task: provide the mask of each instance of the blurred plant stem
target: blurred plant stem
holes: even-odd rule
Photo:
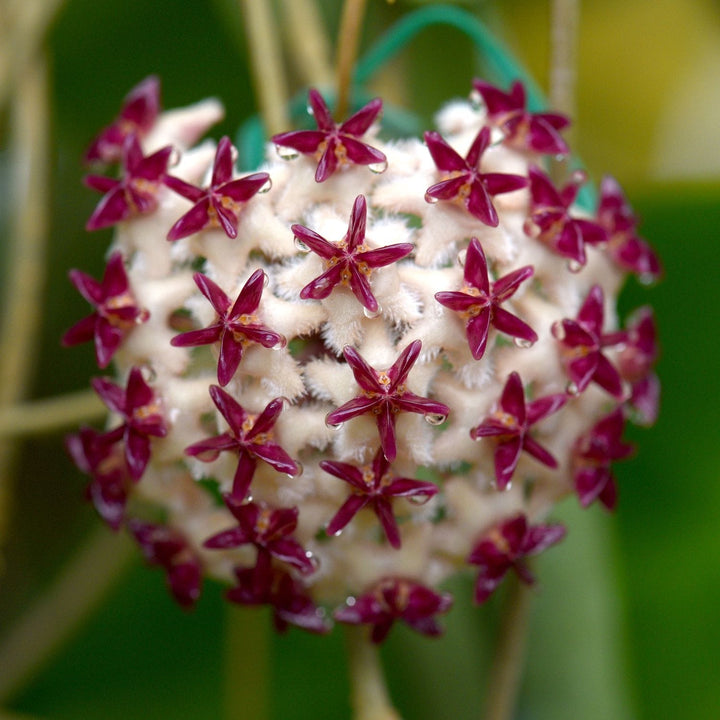
[[[578,35],[580,8],[580,0],[551,0],[550,36],[549,100],[551,109],[564,114],[572,118],[576,118],[576,91]],[[565,164],[560,161],[552,160],[551,173],[555,182],[561,182],[566,171]],[[564,134],[572,147],[573,125]]]
[[[337,42],[337,100],[335,117],[342,120],[349,114],[351,82],[358,50],[360,33],[367,0],[345,0],[340,23]]]
[[[484,720],[512,720],[520,684],[524,662],[531,601],[531,592],[514,575],[507,579],[509,585],[503,610],[502,623],[498,637],[488,685],[488,692]]]
[[[366,627],[345,627],[345,633],[351,688],[351,700],[353,711],[353,720],[401,720],[399,715],[393,707],[387,690],[380,659],[379,648],[369,640]]]
[[[271,661],[270,635],[271,629],[269,613],[266,608],[240,607],[227,603],[225,610],[225,639],[224,716],[226,720],[267,720],[271,717],[270,706],[270,669]]]
[[[103,526],[96,529],[47,590],[31,607],[5,638],[0,646],[0,703],[4,703],[19,691],[42,665],[73,633],[103,599],[110,588],[135,554],[134,546],[125,535],[112,534]]]
[[[15,210],[11,221],[2,294],[2,323],[0,327],[0,408],[14,404],[24,396],[30,381],[41,312],[45,267],[45,247],[48,228],[49,178],[48,160],[50,156],[47,63],[44,53],[37,52],[19,72],[15,91],[11,98],[10,127],[11,173],[11,205]],[[10,500],[12,491],[11,478],[17,448],[11,439],[0,440],[0,549],[3,545],[8,529]]]
[[[11,438],[46,433],[73,426],[86,421],[101,418],[107,414],[107,409],[92,390],[85,390],[45,399],[29,401],[0,408],[0,438]]]
[[[331,52],[327,34],[324,30],[323,20],[315,0],[281,0],[284,12],[282,25],[286,42],[293,64],[304,83],[311,86],[329,86],[333,81],[333,71],[329,60]]]
[[[275,26],[271,4],[271,0],[240,0],[240,7],[243,17],[251,56],[250,63],[254,85],[267,135],[275,134],[287,129],[289,125],[287,110],[287,85],[283,64],[279,32]]]

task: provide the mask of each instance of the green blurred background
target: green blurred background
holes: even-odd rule
[[[716,615],[720,600],[720,401],[718,362],[720,315],[714,290],[720,255],[720,7],[709,0],[585,0],[582,9],[574,144],[595,179],[610,171],[624,186],[643,222],[642,231],[660,253],[667,271],[663,283],[647,290],[631,280],[621,302],[625,311],[649,302],[655,307],[661,331],[662,414],[656,428],[629,432],[641,451],[617,469],[622,501],[612,518],[596,507],[581,513],[572,501],[557,512],[570,525],[570,538],[540,562],[541,585],[533,610],[528,663],[518,717],[530,719],[716,720],[720,715],[720,623]],[[39,348],[33,358],[31,399],[82,389],[96,372],[90,349],[60,350],[59,336],[88,309],[66,278],[71,266],[99,276],[111,234],[82,231],[98,197],[82,187],[80,158],[91,137],[116,114],[125,92],[151,72],[162,76],[164,108],[181,106],[213,94],[224,101],[228,115],[211,135],[232,134],[256,112],[241,13],[233,0],[65,0],[50,27],[45,45],[50,68],[52,145],[51,225]],[[194,613],[182,613],[167,597],[160,574],[146,569],[138,558],[118,580],[103,605],[7,707],[18,714],[46,718],[221,718],[226,683],[222,589],[210,584]],[[60,434],[24,440],[13,480],[14,496],[0,592],[0,641],[99,522],[83,498],[84,480],[65,458]],[[478,611],[461,599],[449,617],[447,636],[438,642],[414,637],[399,628],[384,651],[391,691],[406,719],[477,717],[487,676],[488,650],[502,596]],[[316,638],[295,630],[273,641],[273,718],[341,719],[349,716],[342,637]],[[428,127],[434,109],[448,97],[465,95],[476,69],[474,48],[454,29],[437,27],[419,37],[378,79],[378,87],[393,104],[413,110]],[[540,0],[456,2],[484,19],[546,88],[549,28],[547,3]],[[406,12],[428,3],[369,0],[363,48]],[[0,228],[6,237],[10,213],[8,117],[0,115]],[[336,29],[340,3],[321,2],[328,30]],[[466,581],[460,580],[458,595],[469,594]]]

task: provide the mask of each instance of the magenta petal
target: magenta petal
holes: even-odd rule
[[[301,299],[323,299],[329,296],[332,292],[335,286],[339,284],[342,278],[342,273],[345,266],[343,262],[334,265],[312,281],[301,290],[299,295]]]
[[[604,505],[606,509],[612,512],[615,508],[617,504],[618,494],[617,485],[612,475],[601,491],[598,496],[599,501]]]
[[[340,125],[340,132],[349,134],[358,137],[364,134],[382,110],[382,100],[379,98],[375,98],[368,103]]]
[[[337,425],[359,416],[378,405],[380,399],[376,397],[372,398],[364,396],[360,396],[352,399],[326,416],[326,423],[329,425]]]
[[[300,131],[292,131],[275,135],[272,137],[272,141],[277,145],[284,147],[289,147],[303,154],[311,154],[315,153],[320,145],[325,139],[327,133],[319,131],[302,130]]]
[[[514,417],[519,425],[525,425],[526,421],[526,409],[523,385],[520,376],[517,372],[512,372],[508,377],[501,396],[500,405],[503,411]]]
[[[393,390],[399,385],[404,383],[422,348],[422,343],[419,339],[414,341],[407,346],[389,369],[388,368],[387,374],[391,380],[391,387]]]
[[[476,136],[467,153],[465,161],[468,168],[478,169],[478,168],[481,157],[489,145],[491,133],[489,126],[483,126]]]
[[[594,502],[611,479],[609,468],[597,467],[585,468],[575,473],[574,479],[575,487],[581,506],[585,508]]]
[[[273,556],[282,561],[286,562],[299,570],[304,574],[312,573],[315,569],[315,566],[302,547],[297,541],[289,538],[282,538],[273,542],[267,548]]]
[[[150,441],[147,436],[133,431],[126,432],[125,457],[131,477],[136,480],[140,478],[144,472],[150,458]]]
[[[468,181],[468,174],[466,173],[461,175],[444,180],[428,188],[426,192],[426,201],[428,196],[439,200],[454,200],[460,193],[462,188]]]
[[[440,134],[434,131],[424,133],[425,142],[436,166],[440,170],[445,172],[467,170],[466,161],[452,148],[447,143]]]
[[[504,490],[510,483],[520,457],[521,452],[523,448],[523,441],[519,436],[515,436],[498,444],[494,455],[494,459],[496,479],[497,486],[499,490]]]
[[[94,313],[81,320],[66,331],[61,340],[62,345],[67,347],[86,342],[92,340],[95,334],[97,314]]]
[[[383,390],[378,381],[376,372],[367,363],[360,355],[356,349],[351,346],[345,346],[343,349],[343,354],[354,375],[356,381],[362,390],[370,392],[382,392]]]
[[[126,403],[125,394],[124,390],[107,378],[101,377],[91,379],[91,384],[94,390],[104,403],[111,411],[121,415],[125,415]]]
[[[212,462],[219,456],[220,452],[237,448],[237,441],[228,432],[221,435],[206,439],[193,444],[185,448],[184,453],[190,457],[194,457],[203,462]]]
[[[324,238],[314,231],[304,226],[297,224],[293,224],[291,229],[295,237],[310,248],[313,252],[325,260],[329,260],[338,254],[338,246],[329,242]]]
[[[482,175],[482,181],[487,191],[491,195],[502,194],[512,192],[524,188],[528,186],[528,181],[526,177],[512,174],[496,173],[487,173]]]
[[[256,469],[257,463],[254,457],[246,449],[241,449],[238,455],[238,465],[234,474],[231,496],[235,501],[241,501],[245,499],[247,495]]]
[[[534,457],[540,462],[551,468],[556,468],[558,465],[557,461],[554,456],[529,435],[525,435],[523,442],[523,447],[526,452]]]
[[[206,276],[200,273],[196,273],[193,277],[194,281],[201,292],[211,304],[219,316],[226,315],[231,305],[230,299],[226,294],[216,283]]]
[[[379,150],[367,144],[353,138],[346,136],[342,138],[342,144],[345,149],[347,157],[352,163],[359,165],[371,165],[375,164],[380,165],[387,162],[385,154]]]
[[[236,437],[243,437],[244,433],[243,425],[247,417],[247,414],[241,405],[231,397],[228,393],[218,386],[213,385],[209,387],[209,392],[214,403],[225,419]]]
[[[290,476],[297,476],[300,472],[300,468],[296,462],[277,444],[268,442],[263,444],[257,444],[253,445],[253,451],[257,457],[261,458],[279,472],[283,473]]]
[[[507,571],[507,569],[505,569],[500,576],[492,576],[480,573],[475,584],[474,597],[475,604],[482,604],[488,600],[500,583]]]
[[[169,160],[173,151],[172,146],[167,146],[150,155],[142,158],[139,163],[136,171],[132,176],[151,181],[157,181],[163,178],[166,171]]]
[[[599,336],[602,330],[604,314],[604,299],[602,287],[598,285],[594,285],[590,290],[577,316],[577,321],[590,331]]]
[[[464,279],[466,283],[480,290],[487,295],[490,293],[490,289],[486,256],[478,239],[474,237],[470,241],[466,255],[464,267]]]
[[[466,332],[470,350],[472,355],[475,360],[481,359],[485,353],[489,331],[491,315],[489,308],[486,307],[481,310],[479,314],[469,319],[466,326]]]
[[[132,213],[132,211],[128,203],[126,193],[124,188],[118,187],[103,197],[87,222],[85,227],[89,231],[96,230],[111,226],[130,217]]]
[[[501,422],[493,418],[489,418],[470,430],[470,434],[471,438],[476,440],[482,437],[490,437],[508,435],[510,432],[507,426]]]
[[[206,196],[208,192],[172,175],[166,175],[163,182],[169,188],[176,193],[189,200],[193,203],[196,203]]]
[[[226,183],[219,188],[219,192],[223,197],[227,197],[236,202],[246,202],[260,191],[270,178],[269,173],[255,173],[239,179]]]
[[[362,472],[356,467],[345,462],[327,461],[320,461],[320,467],[326,472],[350,484],[350,485],[363,492],[367,491],[367,486],[363,478]]]
[[[491,198],[482,181],[477,180],[472,183],[469,195],[466,200],[466,207],[471,214],[485,224],[491,227],[497,227],[499,224],[499,219]]]
[[[557,393],[559,394],[548,395],[531,402],[527,406],[527,423],[529,427],[559,410],[568,402],[568,395]]]
[[[68,275],[70,280],[85,300],[94,306],[100,305],[110,293],[106,291],[103,285],[93,278],[82,271],[76,270],[71,270]],[[121,293],[111,293],[115,295]]]
[[[262,269],[257,269],[250,277],[244,285],[229,313],[231,317],[236,318],[243,314],[251,314],[255,312],[259,306],[264,286],[266,275]]]
[[[358,300],[366,309],[372,313],[377,312],[379,308],[378,303],[371,290],[367,277],[357,267],[355,263],[351,263],[348,268],[350,275],[350,286],[353,293]]]
[[[338,164],[338,159],[335,151],[337,141],[332,138],[328,138],[327,146],[322,155],[318,164],[315,175],[315,181],[319,183],[323,182],[333,174],[337,168]]]
[[[414,247],[411,243],[399,243],[386,246],[380,248],[359,253],[356,256],[358,262],[363,262],[372,268],[384,267],[405,257],[411,253]]]
[[[172,346],[179,347],[188,347],[199,346],[213,343],[220,340],[223,330],[223,325],[214,325],[207,328],[187,332],[176,335],[170,341]]]
[[[424,496],[429,498],[437,494],[438,488],[434,483],[427,481],[422,481],[406,478],[395,478],[386,489],[386,494],[395,497],[420,497]]]
[[[227,182],[232,179],[233,165],[232,153],[233,147],[229,137],[225,136],[218,142],[215,156],[211,184],[212,187],[216,187]]]
[[[398,549],[401,547],[401,540],[399,531],[390,502],[386,498],[378,497],[373,500],[374,510],[379,520],[389,543],[393,548]]]
[[[210,200],[206,197],[194,206],[173,225],[167,235],[168,241],[175,241],[189,236],[201,231],[209,225],[210,221],[209,210],[210,204]]]
[[[488,304],[488,300],[480,297],[460,292],[451,292],[439,292],[435,294],[436,301],[447,308],[456,312],[466,312],[472,307],[478,305]]]
[[[218,382],[221,387],[226,386],[230,381],[234,375],[243,357],[243,342],[235,337],[232,332],[226,330],[222,335],[221,347],[219,352],[217,374]]]
[[[395,432],[395,416],[389,403],[383,403],[380,407],[380,412],[376,417],[377,425],[379,433],[382,451],[388,462],[393,462],[397,455],[397,450]]]
[[[517,290],[520,284],[534,275],[534,268],[531,266],[525,266],[503,276],[493,283],[493,292],[496,302],[503,302],[511,297]]]
[[[493,316],[492,321],[493,325],[496,329],[509,335],[515,337],[534,343],[538,340],[538,336],[530,326],[516,316],[499,307],[495,306],[493,309]]]
[[[313,117],[314,117],[319,129],[325,131],[335,130],[335,124],[327,105],[322,95],[316,89],[311,88],[308,94],[308,98]]]
[[[100,318],[95,325],[95,331],[94,335],[96,360],[99,367],[104,369],[109,364],[114,354],[120,345],[124,336],[122,330],[113,326],[103,318]]]
[[[569,121],[561,115],[539,114],[533,117],[530,123],[528,143],[530,148],[538,153],[557,155],[566,155],[569,151],[568,145],[557,130],[568,125]]]
[[[367,505],[370,498],[366,495],[361,495],[352,493],[345,501],[325,528],[328,535],[335,535],[340,533],[352,519],[358,511]]]
[[[537,525],[528,527],[527,531],[524,537],[522,545],[521,552],[526,555],[537,555],[563,539],[567,533],[566,528],[562,525],[557,524],[555,525]]]
[[[412,412],[425,415],[430,415],[447,416],[451,410],[447,406],[442,403],[438,402],[417,395],[407,391],[398,396],[394,401],[395,407],[408,412]]]
[[[220,532],[204,541],[203,546],[210,549],[227,549],[237,547],[247,543],[248,541],[246,534],[241,528],[237,527],[224,531]]]
[[[210,203],[215,212],[215,216],[221,228],[230,239],[236,239],[238,232],[238,218],[236,213],[230,208],[225,207],[221,199],[215,193],[211,198]]]
[[[573,360],[567,363],[567,372],[570,379],[576,387],[576,392],[581,392],[585,390],[593,378],[598,364],[598,359],[602,355],[598,352],[591,352],[590,354]]]
[[[613,396],[619,399],[623,397],[624,391],[621,379],[617,370],[607,358],[601,353],[597,353],[597,363],[595,371],[592,378],[597,384]]]

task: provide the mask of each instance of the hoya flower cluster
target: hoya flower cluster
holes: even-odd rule
[[[93,311],[65,334],[65,345],[93,341],[99,368],[115,367],[114,376],[93,378],[92,385],[112,414],[105,429],[84,428],[67,440],[71,456],[89,477],[88,496],[111,528],[128,528],[151,563],[163,567],[173,596],[185,607],[196,603],[204,575],[226,580],[231,603],[272,605],[278,629],[293,625],[321,633],[337,622],[369,625],[377,643],[399,619],[425,634],[436,634],[453,598],[439,588],[447,577],[465,569],[476,575],[475,601],[484,603],[510,569],[532,583],[525,559],[562,540],[566,530],[545,520],[556,501],[575,492],[584,507],[597,500],[611,510],[617,496],[611,465],[633,450],[621,439],[627,418],[647,425],[655,419],[659,389],[653,366],[657,354],[652,310],[643,307],[622,324],[616,316],[617,293],[629,273],[651,281],[661,270],[615,180],[604,179],[596,212],[583,211],[575,201],[584,178],[577,172],[558,188],[546,172],[548,157],[567,156],[563,115],[528,112],[520,82],[506,92],[476,79],[472,100],[451,103],[423,139],[383,140],[379,98],[338,123],[317,90],[308,93],[316,130],[290,130],[274,137],[262,169],[238,174],[231,140],[195,142],[223,112],[215,101],[161,114],[157,78],[148,78],[130,93],[119,116],[92,144],[87,160],[120,166],[116,175],[90,175],[86,184],[103,194],[87,230],[116,226],[103,280],[73,270],[70,277]]]

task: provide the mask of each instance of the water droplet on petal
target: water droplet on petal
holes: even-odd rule
[[[498,127],[491,128],[490,143],[491,146],[496,146],[501,144],[505,139],[505,133]]]
[[[566,335],[565,329],[562,321],[557,321],[552,324],[551,329],[552,334],[557,340],[562,341],[565,339]]]
[[[343,532],[344,528],[341,528],[332,533],[328,533],[333,537],[339,537]]]
[[[428,494],[419,494],[417,495],[411,496],[408,498],[411,503],[417,505],[424,505],[430,500],[432,496]]]
[[[296,478],[301,476],[302,475],[304,471],[304,467],[299,461],[295,461],[295,463],[297,467],[297,471],[293,474],[288,474],[288,477],[292,478]]]
[[[566,387],[566,391],[569,395],[576,396],[580,393],[578,385],[575,382],[569,381]]]
[[[498,485],[496,481],[494,480],[492,484],[495,489],[499,492],[507,492],[511,490],[512,486],[512,480],[508,481],[506,485],[502,488]]]
[[[326,418],[325,423],[327,427],[333,430],[338,430],[342,425],[342,423],[333,423],[329,422]]]
[[[568,263],[568,267],[569,271],[573,273],[577,273],[581,271],[584,267],[584,263],[582,263],[575,259],[570,259]]]
[[[314,111],[313,107],[309,102],[306,106],[306,111],[310,116],[314,116]]]
[[[425,193],[425,200],[427,203],[434,204],[438,202],[438,198],[435,197],[427,193]]]
[[[474,110],[478,110],[482,108],[484,104],[483,102],[482,95],[474,88],[469,95],[469,100]]]
[[[282,335],[279,335],[279,338],[275,345],[273,345],[271,349],[274,351],[279,351],[285,349],[287,346],[288,342],[286,337]]]
[[[458,264],[460,267],[464,267],[465,265],[467,254],[467,249],[462,249],[458,254],[456,260]]]
[[[564,154],[559,153],[554,156],[554,160],[559,163],[559,162],[563,162],[565,160],[567,156]]]
[[[293,148],[288,147],[279,145],[276,145],[276,149],[277,153],[282,159],[287,160],[292,160],[299,156],[299,152]]]
[[[578,184],[582,184],[586,182],[587,178],[587,173],[580,169],[573,171],[571,178],[572,182]]]
[[[639,283],[645,286],[649,286],[654,284],[656,280],[656,276],[651,273],[640,273],[638,276]]]
[[[318,557],[313,553],[310,550],[305,553],[306,557],[310,562],[315,572],[320,566],[320,561]]]
[[[540,233],[540,228],[529,218],[524,221],[523,226],[523,230],[525,234],[529,237],[534,238],[538,237]]]
[[[268,192],[272,187],[272,181],[270,177],[268,177],[267,181],[261,187],[258,191],[259,193],[264,194]]]
[[[514,343],[518,348],[525,349],[532,347],[535,343],[533,341],[518,337],[513,338]]]
[[[345,604],[349,607],[353,607],[356,603],[356,598],[352,596],[348,596],[346,599]]]
[[[306,253],[310,252],[310,249],[308,245],[297,236],[294,239],[294,244],[297,250],[301,252]]]
[[[372,172],[378,174],[383,173],[387,169],[388,165],[387,159],[383,161],[369,164],[368,167]]]
[[[253,501],[253,497],[251,494],[247,494],[244,499],[245,501],[249,503]]]
[[[424,416],[425,421],[429,424],[435,426],[441,425],[447,419],[446,415],[438,413],[429,413]]]
[[[267,273],[263,272],[263,288],[267,288],[269,284],[269,277]]]
[[[168,167],[174,167],[179,163],[181,156],[180,152],[173,147],[169,156],[168,163]]]
[[[378,305],[376,310],[374,311],[364,306],[363,307],[363,313],[367,318],[372,319],[376,318],[382,314],[382,306]]]

